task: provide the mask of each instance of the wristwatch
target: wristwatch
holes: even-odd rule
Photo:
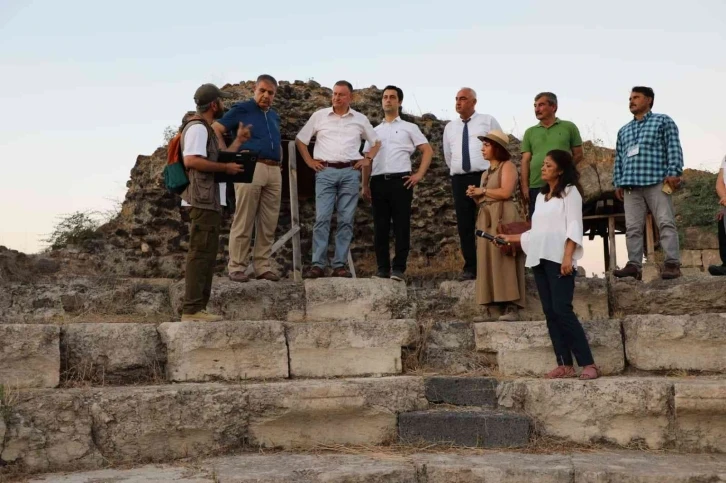
[[[374,159],[367,155],[363,157],[365,158],[364,159],[371,161]]]

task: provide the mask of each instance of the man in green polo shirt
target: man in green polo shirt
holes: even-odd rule
[[[558,105],[556,95],[550,92],[543,92],[536,95],[534,104],[535,114],[540,123],[526,130],[522,141],[521,148],[522,153],[520,178],[522,195],[529,205],[529,220],[534,212],[537,195],[544,184],[541,178],[541,171],[544,159],[549,151],[557,149],[571,152],[576,164],[583,158],[582,140],[578,129],[574,123],[556,118],[556,113]]]

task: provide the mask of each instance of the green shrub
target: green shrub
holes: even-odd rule
[[[96,212],[78,212],[63,216],[55,226],[53,231],[50,236],[42,241],[48,244],[50,249],[58,249],[66,247],[68,245],[80,245],[85,241],[97,238],[99,236],[96,232],[101,223]]]

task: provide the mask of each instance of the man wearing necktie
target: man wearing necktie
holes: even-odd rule
[[[476,280],[476,252],[475,229],[477,210],[477,204],[466,195],[468,185],[480,185],[482,173],[489,168],[489,162],[481,155],[481,141],[477,138],[497,129],[501,131],[501,127],[495,118],[490,115],[474,112],[477,101],[476,93],[473,89],[465,87],[457,92],[455,108],[460,117],[446,124],[443,136],[443,147],[445,160],[450,170],[451,182],[461,249],[464,260],[464,265],[460,280]]]

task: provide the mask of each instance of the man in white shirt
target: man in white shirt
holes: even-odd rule
[[[335,207],[338,213],[335,243],[335,253],[332,263],[332,277],[351,277],[351,272],[346,267],[347,257],[353,234],[353,221],[360,191],[361,169],[370,166],[380,147],[380,143],[370,122],[364,115],[350,108],[353,91],[352,85],[346,81],[338,81],[333,88],[332,107],[316,111],[297,135],[296,145],[306,164],[316,172],[316,219],[313,231],[312,267],[302,275],[306,278],[317,278],[323,276],[327,261],[327,255],[331,218]],[[361,140],[366,140],[374,146],[365,158],[360,154]],[[308,145],[314,135],[316,139],[314,157],[309,154]]]
[[[495,118],[489,115],[475,112],[475,107],[477,102],[476,93],[473,89],[465,87],[459,90],[456,96],[456,108],[459,118],[453,120],[446,125],[443,136],[443,147],[445,160],[450,170],[452,188],[462,255],[465,261],[460,280],[476,280],[476,252],[475,229],[477,213],[477,206],[474,200],[465,195],[469,185],[480,186],[482,172],[489,168],[489,162],[483,158],[481,151],[481,142],[478,138],[495,129],[501,130],[501,127]]]

